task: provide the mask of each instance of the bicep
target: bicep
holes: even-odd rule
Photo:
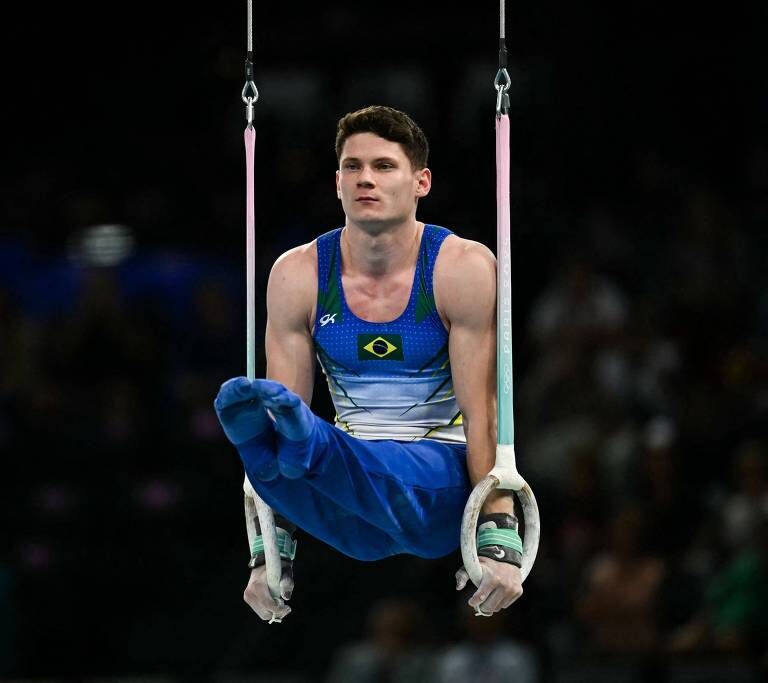
[[[451,270],[451,276],[443,281],[443,298],[446,302],[445,311],[450,323],[449,352],[455,393],[465,421],[470,424],[474,421],[488,425],[495,424],[496,400],[496,272],[493,257],[483,249],[474,248],[462,258],[457,267]]]
[[[495,415],[495,379],[496,349],[495,320],[491,311],[490,319],[473,323],[452,319],[449,343],[450,362],[455,394],[465,422],[467,426],[481,421],[485,424],[493,423]]]

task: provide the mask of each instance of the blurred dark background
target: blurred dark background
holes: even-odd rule
[[[522,599],[500,618],[475,620],[452,584],[459,554],[436,562],[400,557],[374,564],[353,561],[300,533],[292,614],[281,627],[264,625],[240,599],[248,576],[239,459],[218,426],[211,404],[221,382],[245,370],[244,104],[245,3],[217,6],[142,3],[16,7],[1,24],[3,83],[0,218],[0,673],[4,680],[298,681],[748,682],[768,677],[768,479],[765,424],[768,411],[768,134],[766,4],[510,3],[506,15],[511,78],[513,273],[518,464],[539,498],[543,528],[540,553]],[[450,8],[444,3],[358,5],[330,2],[255,6],[257,267],[258,373],[263,372],[264,285],[277,255],[344,222],[333,188],[335,123],[343,113],[370,104],[389,104],[411,113],[430,139],[434,187],[417,216],[495,248],[494,118],[498,7],[494,1]],[[313,408],[327,419],[333,416],[324,383],[318,381]]]

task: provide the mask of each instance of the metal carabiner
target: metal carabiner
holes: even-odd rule
[[[242,92],[242,99],[246,106],[246,114],[247,122],[250,126],[253,121],[253,107],[259,96],[258,90],[255,84],[252,80],[248,80],[244,86]],[[247,95],[250,89],[254,95],[251,96]]]
[[[509,96],[507,92],[511,86],[511,79],[506,68],[500,68],[494,80],[494,86],[497,91],[496,110],[497,117],[507,112],[510,104]]]

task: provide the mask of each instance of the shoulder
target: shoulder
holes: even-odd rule
[[[492,251],[487,247],[479,242],[462,238],[452,234],[446,237],[438,254],[435,264],[435,277],[444,278],[457,275],[461,278],[470,277],[474,274],[487,275],[491,272],[495,278],[496,259]]]
[[[461,238],[455,235],[449,235],[445,240],[436,259],[433,280],[435,297],[438,308],[450,316],[451,311],[455,312],[465,307],[470,307],[476,310],[485,306],[495,306],[496,294],[496,258],[489,248],[478,242]]]
[[[317,243],[314,239],[312,242],[298,246],[283,253],[274,263],[271,269],[267,289],[267,300],[268,312],[274,314],[278,312],[286,321],[309,320],[313,311],[317,294]]]
[[[289,250],[280,255],[274,263],[269,274],[269,286],[277,286],[295,289],[310,284],[317,285],[317,239]],[[313,283],[310,275],[316,275]]]
[[[272,266],[272,272],[281,272],[292,269],[290,268],[305,267],[310,264],[314,264],[315,271],[317,268],[317,241],[316,239],[284,252],[277,258]]]

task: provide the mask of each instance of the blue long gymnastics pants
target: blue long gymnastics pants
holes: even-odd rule
[[[293,442],[272,428],[238,447],[247,477],[256,492],[274,511],[286,517],[305,531],[351,557],[361,560],[373,560],[404,553],[426,558],[442,557],[456,550],[459,544],[461,519],[466,501],[471,491],[466,466],[466,446],[425,439],[409,442],[390,440],[370,441],[357,439],[316,416],[308,439]]]

